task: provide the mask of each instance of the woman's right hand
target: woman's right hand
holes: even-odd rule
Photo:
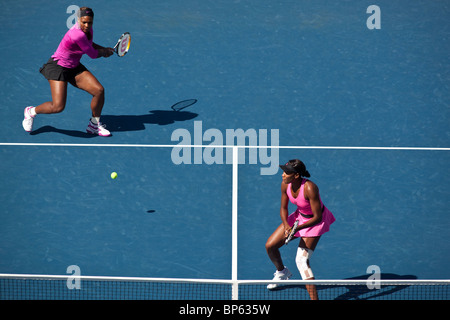
[[[291,230],[291,227],[286,223],[285,225],[284,223],[285,233],[284,231],[285,238],[287,238]]]
[[[103,57],[109,57],[114,54],[114,49],[112,48],[100,48],[102,49],[98,49],[99,53],[100,56]]]

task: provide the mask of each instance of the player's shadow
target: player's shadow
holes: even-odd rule
[[[335,289],[337,290],[336,295],[332,298],[335,300],[364,300],[375,299],[390,295],[396,292],[404,290],[410,286],[405,284],[391,285],[385,285],[381,286],[381,289],[371,288],[366,284],[362,285],[351,284],[347,285],[333,284],[327,285],[316,285],[320,297],[320,291],[325,290],[325,291],[329,290],[331,292]],[[388,273],[381,273],[379,280],[413,280],[417,279],[417,276],[411,275],[400,275]],[[287,290],[295,288],[300,288],[306,290],[305,285],[281,285],[271,291]],[[363,275],[345,279],[346,280],[358,280],[367,281],[366,283],[372,284],[373,280],[368,280],[369,275]]]
[[[160,126],[172,124],[176,122],[191,120],[197,117],[199,115],[193,112],[185,111],[151,110],[149,114],[139,115],[103,115],[100,120],[107,125],[107,129],[113,133],[115,132],[134,131],[145,130],[145,124],[162,125]]]
[[[33,135],[38,135],[38,134],[54,132],[62,134],[73,137],[82,138],[92,138],[96,136],[88,133],[76,130],[59,129],[49,125],[47,125],[31,132],[30,134]]]
[[[138,115],[102,115],[101,122],[105,124],[107,129],[113,134],[117,132],[136,131],[145,130],[145,124],[161,125],[162,126],[172,124],[176,122],[191,120],[197,117],[197,113],[182,110],[196,102],[195,98],[188,100],[181,101],[172,106],[172,110],[151,110],[148,114]],[[44,133],[54,132],[80,138],[92,138],[96,136],[82,131],[61,129],[46,125],[32,132],[31,135],[36,135]],[[182,108],[173,108],[178,105]],[[190,104],[182,106],[186,102]]]

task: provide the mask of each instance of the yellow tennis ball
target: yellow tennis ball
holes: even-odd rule
[[[116,172],[112,172],[111,174],[111,178],[114,179],[118,178],[116,177],[118,176]]]

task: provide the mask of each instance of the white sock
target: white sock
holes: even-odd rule
[[[92,116],[91,121],[93,124],[98,124],[100,119],[100,117],[93,117]]]
[[[35,117],[37,113],[36,114],[35,107],[31,108],[29,110],[31,116],[34,117]]]

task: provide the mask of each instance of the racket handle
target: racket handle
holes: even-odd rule
[[[286,246],[292,239],[296,231],[296,229],[299,223],[297,219],[291,229],[289,234],[285,241]]]
[[[291,234],[285,241],[286,246],[291,240],[292,238]]]

